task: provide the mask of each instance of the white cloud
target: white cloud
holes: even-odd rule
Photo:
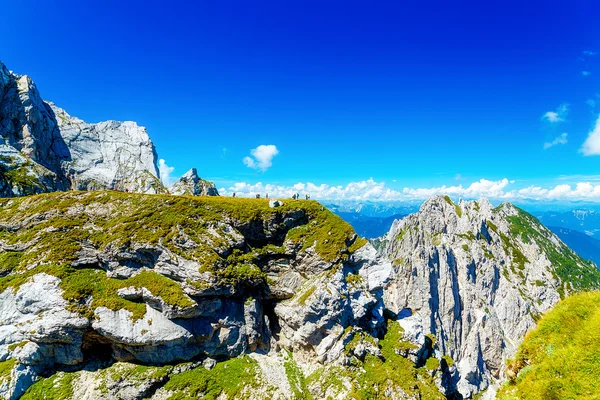
[[[220,188],[219,192],[223,195],[231,195],[234,191],[238,197],[253,197],[258,193],[263,194],[268,193],[270,198],[289,198],[297,192],[301,195],[310,194],[312,199],[325,200],[388,201],[401,201],[422,200],[438,194],[449,195],[455,198],[474,199],[484,197],[504,201],[526,200],[547,201],[561,200],[578,201],[582,200],[600,202],[600,183],[582,182],[576,183],[574,187],[568,184],[561,184],[551,187],[531,186],[519,189],[509,189],[516,182],[505,178],[495,181],[481,179],[467,186],[459,185],[424,188],[405,188],[401,190],[394,190],[386,187],[384,182],[377,182],[372,179],[337,186],[325,184],[304,183],[300,182],[289,186],[258,183],[254,184],[239,182],[228,188]]]
[[[569,135],[566,133],[562,133],[560,136],[556,137],[553,141],[544,143],[544,149],[547,149],[556,145],[560,145],[565,144],[568,142],[567,136]]]
[[[586,103],[589,107],[593,109],[595,108],[597,103],[596,100],[592,99],[588,99],[586,102]]]
[[[168,187],[173,184],[175,179],[170,175],[174,171],[174,167],[171,167],[167,165],[164,159],[160,159],[159,162],[159,169],[160,179],[164,186]]]
[[[581,71],[581,75],[585,77],[591,75],[591,72],[589,71]]]
[[[585,51],[583,51],[583,55],[591,56],[595,56],[597,53],[598,52],[587,50]]]
[[[265,171],[272,166],[272,160],[279,152],[275,145],[261,145],[256,148],[251,150],[251,156],[244,157],[243,163],[250,168],[254,169],[258,169],[264,172]]]
[[[552,123],[564,122],[568,114],[569,110],[569,104],[563,103],[554,111],[548,111],[542,116],[542,120],[545,120]]]
[[[582,146],[581,151],[585,156],[596,155],[600,155],[600,115],[596,121],[594,129],[589,133],[588,137]]]

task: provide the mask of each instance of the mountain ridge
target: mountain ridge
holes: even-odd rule
[[[103,189],[145,193],[163,193],[167,191],[159,177],[157,152],[145,128],[132,121],[121,122],[112,120],[90,124],[70,115],[53,103],[43,100],[34,82],[26,75],[17,75],[12,72],[0,61],[0,161],[0,196],[6,197],[67,190],[94,190]],[[207,192],[214,193],[209,182],[204,181]]]
[[[355,234],[351,227],[315,201],[284,200],[276,208],[266,199],[254,199],[136,194],[112,191],[74,191],[0,200],[0,298],[0,393],[11,400],[66,388],[66,400],[85,395],[92,399],[129,398],[177,399],[209,392],[186,379],[208,380],[225,398],[380,398],[390,392],[401,398],[468,398],[485,391],[488,399],[505,377],[505,363],[542,312],[551,308],[563,296],[598,285],[597,274],[582,282],[565,281],[582,274],[578,269],[564,276],[548,259],[551,249],[569,250],[545,228],[532,222],[532,230],[516,231],[519,220],[533,222],[511,205],[494,208],[487,201],[454,203],[441,195],[427,200],[418,212],[394,223],[379,251]],[[590,267],[574,255],[572,268]],[[123,380],[102,377],[124,373]],[[222,387],[222,379],[238,384]],[[281,382],[275,389],[267,382]]]

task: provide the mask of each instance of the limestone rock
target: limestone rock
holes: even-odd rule
[[[0,61],[0,196],[6,197],[72,189],[81,190],[106,189],[144,193],[162,193],[166,191],[159,179],[156,150],[145,129],[134,122],[109,121],[90,124],[72,116],[52,103],[44,101],[32,80],[27,76],[21,76],[11,72]]]
[[[202,179],[198,176],[196,168],[192,168],[170,187],[168,191],[172,194],[179,195],[208,196],[218,196],[219,194],[214,184],[214,183]]]
[[[447,197],[437,196],[425,202],[417,213],[395,222],[383,241],[382,252],[394,265],[393,280],[384,288],[383,299],[386,308],[399,316],[407,339],[420,346],[425,334],[435,334],[437,348],[441,353],[450,355],[456,362],[460,379],[457,383],[457,389],[463,396],[468,397],[503,379],[505,359],[512,356],[527,331],[533,327],[538,316],[558,302],[561,296],[579,286],[577,274],[592,276],[592,285],[597,285],[596,268],[578,257],[555,236],[529,215],[509,204],[494,209],[487,200],[454,203]],[[568,277],[559,269],[561,262],[572,264],[573,275]]]

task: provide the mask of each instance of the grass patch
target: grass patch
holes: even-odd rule
[[[383,356],[383,360],[368,353],[363,363],[355,360],[354,367],[350,367],[353,379],[353,387],[347,398],[356,399],[388,399],[388,394],[400,388],[410,396],[420,394],[420,398],[433,399],[444,399],[443,395],[439,392],[432,379],[424,368],[415,368],[415,364],[398,354],[405,350],[405,343],[402,338],[402,327],[395,321],[389,321],[387,333],[378,345]]]
[[[301,370],[295,362],[291,353],[288,353],[288,360],[284,361],[284,366],[286,374],[294,399],[301,400],[313,400],[313,397],[309,391],[307,386],[306,379],[303,374]]]
[[[91,269],[77,269],[67,266],[44,265],[20,274],[10,275],[0,279],[0,293],[7,288],[15,288],[24,283],[36,274],[45,273],[61,279],[60,286],[63,291],[63,296],[69,303],[69,310],[91,317],[96,307],[106,307],[112,310],[125,309],[132,312],[134,321],[143,317],[146,311],[146,304],[122,299],[117,293],[118,289],[132,286],[137,287],[146,287],[153,295],[161,297],[167,304],[177,307],[187,307],[196,304],[185,295],[179,285],[173,281],[153,271],[144,271],[137,275],[124,280],[108,278],[104,271]],[[90,306],[86,302],[90,295],[93,299]]]
[[[462,211],[459,205],[455,204],[450,198],[450,197],[446,195],[444,198],[446,202],[455,208],[455,211],[459,218],[463,217],[462,216]]]
[[[558,303],[555,308],[543,316],[535,329],[527,334],[514,359],[508,363],[508,371],[513,380],[500,390],[498,399],[564,399],[587,398],[592,394],[600,393],[600,382],[597,378],[600,373],[600,317],[600,292],[584,292],[570,297]]]
[[[315,292],[317,288],[313,285],[306,290],[298,297],[297,302],[302,305],[305,305],[306,302],[309,297]]]
[[[258,270],[265,259],[285,256],[285,247],[270,242],[267,236],[261,238],[256,232],[274,231],[305,249],[314,246],[318,255],[330,262],[341,260],[367,243],[365,239],[357,237],[350,225],[315,201],[286,201],[282,207],[269,208],[269,200],[220,197],[203,197],[135,194],[109,191],[53,193],[11,199],[0,199],[0,226],[14,226],[16,230],[0,229],[0,239],[8,245],[19,245],[25,247],[23,252],[0,252],[0,275],[21,271],[38,265],[49,264],[60,265],[73,263],[84,245],[103,251],[108,247],[134,253],[141,247],[162,245],[178,256],[200,263],[202,271],[213,273],[221,284],[264,283],[267,277]],[[231,252],[229,237],[235,235],[232,229],[258,242],[230,256],[221,256]]]
[[[78,373],[71,373],[59,372],[48,378],[39,380],[31,386],[21,398],[21,400],[72,400],[73,398],[73,389],[72,382],[78,375]]]
[[[256,361],[247,356],[244,356],[217,363],[214,368],[207,370],[202,366],[177,374],[171,376],[167,383],[164,385],[164,389],[173,392],[166,400],[188,400],[201,398],[205,400],[228,399],[241,398],[245,389],[259,386],[262,383],[257,378],[260,374]]]

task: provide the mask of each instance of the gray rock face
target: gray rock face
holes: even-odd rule
[[[198,176],[196,168],[192,168],[169,188],[169,193],[177,195],[209,196],[218,196],[219,194],[214,184],[214,183],[202,179]]]
[[[0,361],[11,374],[0,378],[0,395],[15,400],[40,376],[65,368],[79,372],[74,392],[91,399],[120,398],[168,399],[170,391],[160,386],[180,369],[220,370],[219,361],[250,353],[259,365],[264,382],[277,381],[276,390],[261,382],[249,398],[265,398],[269,392],[286,399],[305,393],[293,363],[297,362],[309,374],[320,370],[312,384],[316,397],[346,398],[367,364],[394,354],[407,360],[406,369],[422,371],[417,383],[429,378],[430,396],[459,394],[467,398],[488,388],[487,397],[493,396],[495,385],[503,380],[506,357],[510,357],[538,316],[571,291],[580,288],[596,267],[583,261],[533,218],[509,204],[494,209],[487,201],[453,203],[439,196],[425,202],[418,213],[396,222],[382,241],[379,252],[369,243],[357,247],[356,236],[346,229],[333,258],[324,258],[318,247],[336,238],[328,225],[319,238],[300,242],[294,234],[320,229],[319,207],[307,202],[295,208],[287,204],[272,209],[266,200],[255,200],[261,216],[243,220],[218,208],[218,199],[180,199],[170,196],[128,196],[97,192],[64,194],[65,208],[54,202],[51,209],[43,211],[43,198],[5,199],[0,205],[0,211],[16,213],[0,226],[18,237],[34,230],[33,239],[27,242],[0,240],[0,254],[8,264],[7,252],[22,252],[31,265],[44,261],[43,235],[55,235],[57,242],[66,233],[57,228],[66,220],[80,222],[69,230],[87,237],[69,260],[71,268],[67,275],[31,272],[23,282],[0,293]],[[161,370],[146,373],[141,381],[111,378],[106,382],[87,365],[100,353],[114,362],[153,365]],[[132,211],[153,216],[126,229],[126,238],[112,237],[107,222],[131,217]],[[414,386],[391,382],[384,391],[389,398],[419,398]],[[190,217],[163,228],[166,233],[155,241],[145,238],[161,224],[161,210],[170,222],[185,209]],[[13,279],[24,272],[22,263],[0,265],[1,279]],[[76,271],[86,271],[92,289],[88,292],[69,279]],[[345,383],[339,388],[327,386],[329,373]],[[66,290],[83,295],[76,302],[64,300]],[[90,239],[101,230],[100,243]],[[38,211],[33,216],[26,213],[29,206]],[[94,295],[105,301],[95,306]],[[167,365],[192,360],[177,367]],[[147,280],[134,280],[147,273]]]
[[[156,150],[145,129],[134,122],[107,121],[94,124],[90,124],[70,115],[52,103],[44,101],[32,80],[26,75],[22,76],[12,73],[0,61],[0,198],[56,191],[105,189],[143,193],[162,193],[167,192],[159,178]],[[176,184],[175,194],[218,195],[213,183],[198,178],[194,168]]]
[[[424,342],[426,334],[435,334],[438,350],[455,360],[460,378],[457,384],[458,391],[466,397],[485,389],[493,383],[503,379],[505,360],[514,354],[526,332],[534,326],[538,316],[558,302],[561,294],[568,292],[571,286],[558,275],[551,256],[554,250],[569,256],[574,266],[582,271],[590,271],[593,267],[576,256],[552,233],[521,211],[506,203],[495,210],[487,200],[454,204],[449,199],[438,196],[425,202],[419,212],[395,223],[383,241],[382,252],[392,261],[394,268],[393,278],[384,290],[383,299],[386,308],[398,314],[408,340],[420,345]],[[518,226],[522,226],[532,231],[523,233]]]
[[[56,118],[60,133],[70,153],[70,161],[63,162],[62,167],[73,189],[82,190],[111,189],[130,192],[149,193],[160,193],[165,191],[158,177],[157,158],[156,150],[145,129],[130,121],[125,122],[107,121],[94,124],[89,124],[77,118],[71,116],[53,104],[48,102]]]
[[[0,398],[17,399],[33,382],[39,373],[50,367],[57,365],[73,365],[83,361],[82,344],[83,333],[89,325],[88,320],[65,309],[67,304],[61,294],[62,290],[58,286],[60,280],[55,277],[42,273],[36,275],[28,282],[24,284],[15,292],[7,290],[0,294],[0,360],[14,359],[18,362],[13,368],[11,380],[0,386]]]

